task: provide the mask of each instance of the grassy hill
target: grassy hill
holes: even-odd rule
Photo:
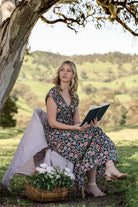
[[[25,56],[24,62],[23,64],[17,81],[12,92],[13,97],[17,97],[18,114],[16,115],[17,121],[17,125],[26,125],[30,119],[32,115],[34,108],[41,108],[45,110],[45,96],[48,91],[53,85],[51,79],[53,78],[58,66],[65,60],[70,60],[74,61],[76,65],[78,70],[79,82],[78,92],[80,99],[80,114],[82,120],[87,111],[90,105],[95,104],[99,104],[102,102],[109,102],[111,105],[107,114],[104,118],[100,123],[102,125],[114,125],[119,124],[125,113],[126,116],[126,124],[130,124],[134,125],[138,122],[138,118],[135,118],[133,122],[131,121],[136,112],[138,96],[138,55],[132,55],[117,53],[99,54],[79,56],[65,56],[48,52],[37,51]]]

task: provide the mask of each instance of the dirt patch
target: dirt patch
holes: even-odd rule
[[[68,196],[65,201],[60,202],[42,203],[35,202],[32,204],[30,204],[30,206],[36,207],[57,207],[55,206],[62,207],[69,207],[67,206],[74,207],[121,207],[126,207],[126,204],[124,203],[123,194],[119,193],[118,188],[119,190],[119,186],[116,185],[111,183],[110,184],[106,183],[100,183],[98,184],[101,190],[106,193],[106,196],[102,197],[95,198],[94,196],[91,196],[87,194],[85,194],[85,198],[83,199],[81,195],[81,191],[77,190],[75,186],[70,189],[69,192]],[[9,206],[7,207],[18,206],[29,206],[29,205],[23,204],[25,205],[20,205],[20,203],[17,204],[13,203],[15,204],[10,203],[11,197],[12,196],[9,196],[5,199],[9,201],[7,206],[7,202],[0,202],[0,206],[2,207]],[[25,193],[25,190],[24,190],[17,192],[17,190],[15,196],[16,200],[24,201],[28,201],[27,200]],[[12,197],[13,199],[14,191],[13,193]]]
[[[81,196],[81,192],[77,190],[74,188],[70,189],[69,194],[66,200],[62,202],[54,203],[36,203],[35,202],[34,207],[50,207],[63,205],[67,206],[78,207],[110,207],[108,206],[117,207],[126,207],[125,203],[124,202],[123,195],[117,192],[117,186],[113,186],[111,185],[109,186],[105,185],[104,187],[100,187],[101,190],[106,193],[106,196],[102,197],[94,198],[96,197],[86,194],[84,200]]]

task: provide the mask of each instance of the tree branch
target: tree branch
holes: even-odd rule
[[[40,17],[43,22],[50,24],[54,24],[60,22],[68,24],[68,21],[73,22],[71,23],[75,22],[76,24],[77,20],[76,18],[76,20],[72,18],[68,18],[64,17],[64,19],[58,18],[60,19],[53,20],[49,21],[51,20],[47,20],[44,16],[42,16]]]
[[[84,25],[84,21],[87,19],[83,19],[83,21],[80,21],[80,18],[76,17],[76,19],[67,17],[63,14],[59,12],[56,11],[56,9],[61,9],[59,8],[61,7],[57,6],[53,8],[53,13],[63,18],[54,19],[56,20],[49,20],[47,19],[43,16],[40,17],[43,22],[50,24],[54,24],[60,22],[64,23],[68,26],[67,27],[75,31],[76,32],[78,31],[70,25],[73,23],[77,23],[79,25]],[[88,18],[90,15],[87,16],[87,17]]]
[[[76,30],[74,29],[76,28],[71,27],[68,22],[68,21],[77,22],[75,20],[71,18],[67,19],[68,18],[63,19],[59,18],[61,19],[51,20],[53,21],[48,20],[43,16],[40,17],[43,22],[50,24],[54,24],[59,22],[64,23],[68,26],[67,27],[75,31],[76,32],[78,31]]]
[[[126,25],[122,20],[117,17],[116,16],[116,21],[124,27],[122,28],[124,28],[128,31],[135,36],[138,36],[138,33],[135,32]]]
[[[117,0],[118,1],[112,0],[97,0],[97,4],[99,4],[107,15],[108,15],[108,18],[105,17],[107,16],[100,17],[96,17],[98,20],[103,19],[105,20],[108,19],[111,21],[113,21],[115,20],[120,24],[128,31],[135,36],[138,36],[138,34],[126,25],[130,22],[130,19],[133,19],[135,22],[135,26],[136,26],[138,22],[137,13],[137,6],[136,4],[138,1],[134,1],[128,2],[128,0],[121,1]],[[123,21],[118,17],[120,16],[125,20]]]

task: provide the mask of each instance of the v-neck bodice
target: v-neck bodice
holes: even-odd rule
[[[70,107],[72,100],[71,98],[71,100],[69,104],[69,106],[61,94],[61,97],[65,103],[67,107]]]
[[[73,116],[76,110],[76,106],[77,107],[79,103],[79,97],[77,102],[76,100],[75,104],[72,98],[69,105],[68,106],[66,102],[56,87],[53,87],[49,92],[46,97],[46,101],[47,99],[47,97],[50,96],[52,97],[57,106],[57,113],[56,120],[62,123],[73,125]],[[77,94],[76,96],[78,97]]]

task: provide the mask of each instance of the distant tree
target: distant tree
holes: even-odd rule
[[[84,71],[82,71],[81,76],[83,79],[88,79],[87,73]]]
[[[124,81],[123,81],[120,86],[118,90],[119,90],[121,94],[125,94],[127,91],[127,89]]]
[[[121,118],[119,122],[119,126],[120,124],[121,126],[125,124],[126,122],[127,115],[126,117],[127,111],[124,111],[122,114]]]
[[[91,86],[85,86],[84,88],[83,86],[83,91],[88,95],[96,92],[97,90],[95,87]]]
[[[0,126],[4,127],[2,128],[11,127],[15,127],[16,125],[16,120],[12,117],[18,112],[17,107],[15,101],[10,97],[12,96],[9,96],[5,104],[1,115],[0,122]]]

